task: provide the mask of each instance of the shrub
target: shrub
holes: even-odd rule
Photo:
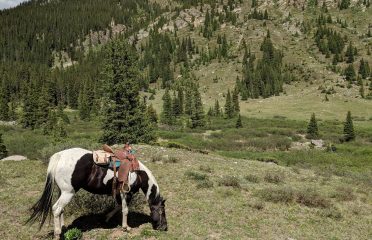
[[[343,186],[336,188],[336,192],[330,197],[333,197],[339,200],[340,201],[350,201],[355,199],[356,198],[352,188],[348,187]]]
[[[285,186],[286,187],[276,188],[268,188],[264,189],[259,192],[260,197],[267,201],[273,202],[276,203],[280,202],[283,203],[290,203],[294,201],[295,197],[295,193],[293,189],[291,187]]]
[[[330,218],[338,220],[342,218],[342,214],[340,210],[336,207],[332,206],[334,207],[323,209],[320,213],[321,216]]]
[[[212,188],[214,186],[213,182],[208,179],[200,181],[199,181],[196,187],[200,189],[203,188]]]
[[[2,135],[0,132],[0,159],[7,157],[8,153],[8,151],[4,143],[3,144]]]
[[[264,178],[265,181],[271,183],[278,184],[283,182],[284,181],[284,177],[283,173],[279,172],[267,172]]]
[[[161,162],[162,158],[163,157],[159,154],[154,154],[153,156],[152,154],[151,161],[155,163],[156,162]]]
[[[204,172],[211,173],[213,172],[213,169],[209,166],[203,165],[199,167],[200,170]]]
[[[250,182],[253,183],[258,183],[260,181],[258,177],[258,176],[251,174],[249,174],[245,176],[245,179]]]
[[[268,163],[274,163],[278,165],[278,160],[272,157],[260,157],[255,160]]]
[[[189,179],[201,181],[209,179],[208,178],[208,176],[206,174],[193,171],[189,170],[185,172],[185,174]]]
[[[81,230],[80,230],[77,228],[73,228],[69,230],[64,234],[64,239],[67,240],[77,240],[82,239],[83,234],[82,234]]]
[[[259,210],[262,210],[264,207],[264,202],[260,201],[251,201],[253,202],[249,202],[248,205],[249,206],[252,208]]]
[[[219,180],[219,184],[220,186],[224,186],[236,188],[240,188],[241,187],[239,181],[237,177],[233,176],[223,176],[225,177],[221,177],[223,178]]]
[[[299,191],[296,194],[296,202],[303,205],[310,207],[328,208],[331,205],[328,199],[325,198],[321,195],[314,189],[308,189],[310,188]]]
[[[86,191],[79,191],[74,197],[71,202],[66,209],[66,213],[67,215],[78,214],[103,213],[109,210],[114,208],[115,204],[115,202],[112,196],[111,196],[92,194]]]
[[[163,161],[166,163],[178,163],[179,161],[179,159],[178,158],[174,156],[171,156]]]

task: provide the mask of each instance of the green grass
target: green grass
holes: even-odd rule
[[[350,182],[348,176],[319,176],[312,170],[302,169],[300,174],[287,167],[242,159],[231,159],[212,154],[208,155],[177,149],[172,149],[141,145],[135,145],[134,148],[141,153],[138,157],[152,170],[160,186],[162,194],[166,199],[166,210],[169,227],[169,232],[159,232],[151,230],[151,223],[145,223],[127,233],[120,230],[120,226],[106,229],[96,228],[83,232],[83,239],[111,239],[115,236],[125,239],[140,239],[152,237],[159,239],[201,239],[217,237],[223,239],[283,239],[290,237],[296,239],[368,239],[371,211],[371,185],[361,185]],[[28,209],[40,195],[44,185],[46,166],[39,161],[26,161],[22,162],[0,162],[1,181],[0,196],[1,225],[0,234],[3,239],[51,239],[52,225],[46,225],[39,233],[36,226],[31,227],[22,225],[29,215]],[[79,193],[80,198],[66,208],[65,221],[68,226],[78,217],[96,211],[99,207],[93,204],[89,208],[81,206],[92,196]],[[165,165],[150,161],[154,152],[177,157],[180,162]],[[285,181],[279,184],[269,183],[263,180],[268,171],[285,175]],[[133,210],[149,214],[148,206],[142,202],[142,206]],[[262,181],[251,180],[251,177],[246,178],[250,173]],[[351,188],[353,197],[347,200]],[[120,214],[114,217],[120,222]],[[234,187],[238,181],[240,188]],[[136,201],[139,205],[142,201]]]

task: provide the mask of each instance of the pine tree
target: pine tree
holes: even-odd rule
[[[9,120],[9,107],[8,102],[9,100],[6,93],[5,84],[2,84],[2,87],[0,84],[0,120],[5,120],[3,121]]]
[[[341,4],[340,2],[339,7],[340,10],[347,9],[350,5],[350,0],[341,0]]]
[[[179,107],[179,111],[180,115],[184,113],[184,93],[182,89],[179,89],[178,91]]]
[[[214,108],[214,116],[220,116],[221,115],[220,104],[219,106],[219,102],[216,98]]]
[[[360,86],[359,91],[360,94],[363,99],[365,96],[364,86],[363,81],[360,77],[359,75],[358,77],[358,85]]]
[[[47,122],[43,125],[43,134],[48,135],[53,135],[58,122],[58,118],[55,112],[51,109],[49,109],[48,114],[48,118]]]
[[[31,87],[30,83],[28,86],[26,95],[23,102],[23,107],[21,123],[24,128],[29,128],[34,129],[36,125],[37,120],[36,115],[37,117],[37,95],[36,97],[37,92]]]
[[[188,89],[186,90],[185,101],[185,113],[190,116],[191,116],[192,112],[193,98],[192,91]]]
[[[57,109],[57,117],[60,118],[65,122],[63,123],[70,124],[70,120],[68,116],[64,111],[64,108],[62,103],[59,103]]]
[[[63,120],[58,118],[57,123],[53,130],[53,136],[55,140],[59,141],[66,137],[67,137],[67,132],[65,128],[65,124]]]
[[[79,116],[81,120],[86,121],[90,119],[90,108],[91,106],[88,100],[88,96],[87,91],[88,91],[86,86],[85,85],[82,91],[80,91],[78,101]]]
[[[2,159],[8,156],[8,152],[6,147],[4,143],[3,144],[2,133],[0,133],[0,159]]]
[[[147,108],[147,114],[151,122],[155,124],[158,122],[158,117],[155,109],[154,109],[152,104],[150,104]]]
[[[48,89],[46,87],[44,85],[40,93],[38,100],[36,115],[36,126],[39,127],[43,126],[48,120],[48,110],[50,107],[51,103],[51,99],[49,95]]]
[[[233,118],[234,114],[234,109],[231,97],[230,91],[229,89],[226,97],[225,109],[225,113],[226,117],[230,119]]]
[[[313,139],[319,138],[318,137],[319,135],[318,130],[317,121],[315,117],[315,113],[314,112],[311,116],[310,122],[309,122],[307,130],[307,137]]]
[[[172,104],[172,99],[171,97],[168,89],[166,89],[164,94],[163,97],[163,111],[161,117],[161,122],[165,124],[172,125],[174,122],[174,116]]]
[[[345,56],[347,58],[346,62],[349,63],[353,63],[354,61],[354,50],[352,45],[351,42],[350,42],[346,51]]]
[[[236,124],[236,128],[242,128],[243,126],[241,118],[241,116],[239,113],[238,118]]]
[[[105,105],[103,117],[103,126],[102,124],[103,134],[100,141],[110,144],[130,142],[135,143],[142,142],[147,143],[155,140],[154,126],[147,117],[146,110],[139,100],[139,84],[140,74],[137,61],[137,54],[133,48],[128,44],[126,40],[118,40],[110,43],[106,46],[105,53],[105,61],[102,73],[102,82]]]
[[[368,61],[366,61],[363,59],[361,59],[360,62],[359,71],[358,71],[362,78],[362,79],[366,79],[370,74],[370,69]]]
[[[205,117],[204,113],[203,106],[200,93],[197,86],[196,88],[195,86],[194,93],[194,98],[191,117],[191,124],[192,128],[201,127],[205,126]]]
[[[172,107],[174,116],[177,117],[181,115],[182,113],[181,109],[181,105],[180,98],[177,96],[176,95],[174,91],[173,96],[173,100]]]
[[[345,123],[344,124],[344,138],[343,136],[344,141],[351,141],[355,139],[355,135],[351,113],[352,112],[348,111]]]
[[[233,103],[234,113],[238,113],[240,112],[239,99],[239,89],[238,91],[237,87],[235,87],[232,98]]]
[[[346,80],[350,82],[355,80],[356,76],[355,70],[353,64],[349,64],[344,71],[344,73]]]

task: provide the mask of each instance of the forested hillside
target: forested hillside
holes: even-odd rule
[[[45,134],[52,134],[51,126],[60,124],[59,129],[70,122],[63,113],[63,109],[79,110],[79,119],[86,121],[95,120],[104,113],[104,67],[104,60],[110,41],[124,41],[135,49],[139,75],[136,79],[148,117],[165,125],[186,126],[190,128],[202,128],[210,125],[210,117],[234,118],[238,116],[272,117],[276,115],[298,119],[324,108],[333,113],[320,116],[330,119],[337,119],[354,105],[356,113],[360,118],[369,118],[372,94],[371,67],[371,9],[369,1],[310,1],[285,2],[228,0],[224,1],[75,1],[29,1],[13,9],[0,11],[0,29],[0,47],[1,59],[0,120],[16,120],[23,128],[42,129]],[[345,109],[342,111],[332,111],[332,109]]]
[[[233,238],[294,239],[370,239],[372,163],[372,10],[371,0],[147,0],[31,0],[11,9],[0,10],[0,159],[9,155],[22,155],[47,162],[50,156],[60,150],[75,147],[98,150],[103,142],[117,147],[126,142],[149,145],[134,145],[136,156],[154,172],[168,201],[169,232],[165,233],[150,230],[150,224],[144,223],[128,233],[120,232],[115,221],[106,226],[98,215],[80,215],[92,209],[90,194],[82,193],[70,210],[74,215],[67,213],[66,223],[84,230],[84,238],[157,238],[216,239]],[[43,185],[45,166],[35,161],[20,163],[0,161],[0,187],[0,210],[18,203],[20,207],[8,209],[2,223],[5,230],[0,233],[5,239],[24,238],[50,238],[51,225],[38,233],[20,226],[28,213],[27,209],[36,198]],[[95,198],[94,204],[105,206],[106,201]],[[15,185],[18,193],[15,201],[11,194]],[[81,227],[76,218],[87,219]],[[90,221],[99,223],[85,230]],[[20,178],[18,169],[26,171]],[[141,209],[139,216],[148,217]],[[9,224],[16,215],[16,224]],[[220,218],[229,213],[227,221]],[[21,164],[29,164],[30,168],[23,168]]]

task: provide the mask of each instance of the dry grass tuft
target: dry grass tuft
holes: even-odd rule
[[[265,181],[269,183],[280,184],[278,183],[283,183],[284,181],[284,173],[277,171],[279,172],[267,172],[264,178]]]
[[[224,186],[236,188],[241,188],[241,186],[237,177],[233,176],[223,176],[219,181],[219,185],[222,186]]]
[[[259,183],[260,181],[259,177],[257,175],[249,174],[244,177],[247,181],[248,181],[252,183]]]

